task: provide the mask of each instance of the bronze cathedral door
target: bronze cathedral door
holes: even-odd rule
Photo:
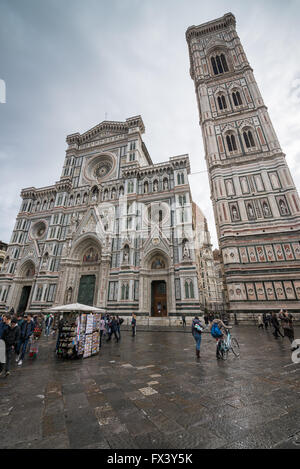
[[[94,300],[95,285],[96,277],[95,275],[82,275],[80,279],[80,282],[78,294],[78,300],[77,298],[78,303],[83,304],[90,306],[93,306]]]

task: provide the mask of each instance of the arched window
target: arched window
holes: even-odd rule
[[[246,147],[249,148],[255,147],[256,146],[255,143],[251,130],[247,130],[249,131],[244,131],[243,134],[244,139]]]
[[[233,101],[235,106],[239,106],[243,104],[240,93],[239,91],[235,91],[237,92],[233,92],[232,95]]]
[[[80,203],[80,194],[77,194],[76,199],[76,205],[79,205]]]
[[[51,199],[49,205],[49,209],[52,209],[54,206],[54,199]]]
[[[73,196],[71,195],[69,199],[69,201],[68,205],[71,206],[73,205]]]
[[[219,95],[217,99],[218,101],[218,105],[220,110],[224,110],[227,109],[227,105],[225,96],[224,95],[220,95],[220,97]]]
[[[129,287],[128,283],[122,285],[121,298],[123,300],[128,300],[129,298]]]
[[[191,299],[194,298],[194,288],[193,281],[190,279],[189,279],[185,281],[185,296],[187,299]]]
[[[189,295],[189,285],[187,281],[185,283],[185,297],[187,298],[191,297]]]
[[[226,58],[224,54],[222,53],[221,55],[217,55],[213,57],[211,57],[211,62],[213,70],[215,75],[222,74],[229,71]]]
[[[42,210],[46,210],[47,206],[47,200],[44,200]]]
[[[177,176],[177,181],[178,185],[186,184],[185,183],[184,178],[184,174],[182,173],[178,173]]]
[[[237,151],[237,146],[235,136],[232,134],[226,136],[226,140],[229,153],[230,152]]]

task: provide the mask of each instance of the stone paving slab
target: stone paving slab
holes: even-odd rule
[[[38,359],[32,360],[27,357],[20,368],[14,362],[9,378],[0,377],[0,448],[20,449],[25,448],[38,448],[133,449],[138,448],[161,449],[226,448],[300,448],[300,364],[292,364],[290,346],[286,338],[275,340],[270,331],[262,331],[253,326],[239,326],[233,328],[233,333],[239,340],[241,347],[240,359],[230,355],[227,361],[217,361],[215,357],[215,342],[208,333],[203,335],[200,361],[195,358],[195,342],[188,330],[177,333],[149,328],[146,332],[139,331],[133,339],[129,331],[123,330],[121,342],[104,343],[99,355],[84,360],[62,361],[57,359],[54,352],[55,338],[41,338]],[[296,327],[296,337],[300,337],[300,328]]]

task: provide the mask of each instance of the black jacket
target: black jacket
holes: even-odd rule
[[[18,341],[20,336],[20,329],[18,325],[17,325],[13,328],[9,325],[4,331],[2,337],[7,347],[13,346],[13,345],[17,344]]]

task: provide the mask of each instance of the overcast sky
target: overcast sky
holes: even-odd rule
[[[143,137],[154,163],[166,161],[172,156],[189,153],[192,172],[206,170],[201,132],[193,83],[189,75],[189,60],[185,34],[186,28],[217,18],[230,11],[236,16],[238,33],[254,72],[298,189],[300,185],[300,27],[300,0],[253,0],[249,2],[242,0],[33,0],[0,0],[0,78],[6,82],[6,103],[0,106],[0,240],[9,241],[21,201],[20,189],[31,186],[40,187],[54,184],[60,177],[66,146],[65,139],[67,134],[86,131],[105,119],[123,121],[130,116],[141,115],[147,129]],[[207,217],[214,247],[217,243],[207,173],[190,175],[193,198]]]

